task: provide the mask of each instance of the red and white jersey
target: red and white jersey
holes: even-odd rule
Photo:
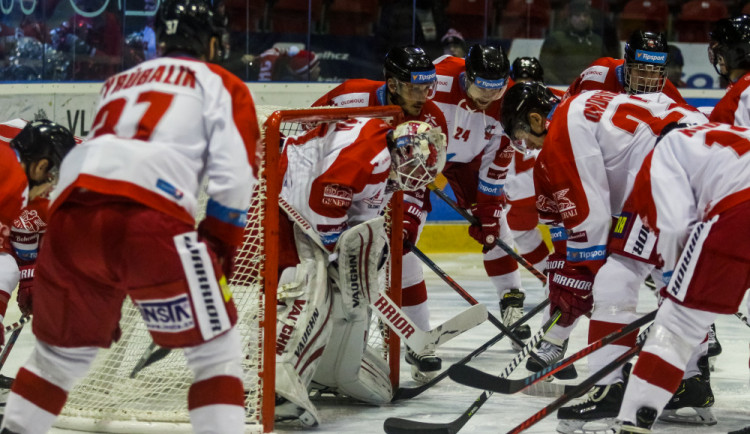
[[[710,122],[718,122],[745,127],[750,127],[750,73],[747,73],[729,87],[726,93],[716,105],[709,116]]]
[[[286,56],[286,52],[283,52],[277,48],[270,48],[259,55],[259,72],[258,81],[272,81],[277,78],[275,73],[276,65],[280,58]]]
[[[663,127],[672,122],[707,123],[705,116],[691,106],[677,104],[663,94],[655,94],[635,96],[599,91],[585,93],[568,99],[559,105],[553,115],[544,144],[534,168],[534,178],[537,210],[550,221],[561,220],[567,232],[567,260],[570,265],[586,268],[594,274],[604,262],[611,218],[619,214],[631,190],[636,175],[648,153],[652,150]]]
[[[52,213],[75,188],[83,188],[105,194],[124,196],[192,224],[198,209],[197,198],[202,178],[207,176],[209,201],[206,212],[205,229],[224,242],[234,245],[240,244],[249,205],[256,179],[254,172],[256,145],[260,137],[253,101],[247,86],[235,76],[219,66],[189,58],[164,57],[148,61],[108,79],[102,87],[96,115],[87,141],[72,150],[62,164],[57,198],[53,198]]]
[[[645,161],[636,181],[633,192],[634,205],[641,217],[649,227],[656,230],[659,236],[657,248],[664,262],[665,277],[672,272],[688,240],[688,236],[697,223],[709,220],[736,205],[750,200],[750,129],[712,122],[707,124],[673,131],[666,135]]]
[[[438,82],[433,100],[444,114],[448,128],[446,134],[448,140],[445,172],[450,173],[453,165],[461,171],[478,170],[478,176],[458,174],[446,175],[453,189],[458,195],[461,190],[468,197],[458,198],[462,202],[461,206],[469,206],[474,202],[501,201],[505,170],[500,164],[499,150],[504,143],[502,127],[500,123],[500,100],[493,102],[486,110],[479,110],[466,93],[465,82],[465,64],[464,59],[446,55],[434,60]],[[470,192],[454,183],[456,179],[472,179],[477,179],[476,192]],[[479,157],[478,166],[456,163],[472,163]]]
[[[281,162],[284,175],[281,195],[318,233],[324,245],[332,249],[343,231],[349,227],[379,216],[392,194],[386,192],[387,181],[391,168],[391,158],[387,146],[386,135],[393,128],[382,119],[356,118],[334,124],[322,124],[298,136],[290,136],[285,140]]]
[[[586,91],[599,90],[603,90],[618,93],[626,93],[624,85],[624,59],[616,59],[608,57],[604,57],[595,61],[586,69],[581,74],[569,87],[564,98],[568,98]],[[682,104],[687,104],[675,86],[667,79],[665,85],[661,92],[676,102]]]
[[[28,180],[25,172],[21,165],[20,156],[10,146],[10,142],[23,128],[27,122],[21,119],[15,119],[10,121],[0,124],[0,173],[2,173],[2,182],[0,182],[0,253],[12,253],[10,238],[13,221],[18,218],[28,201]]]
[[[502,158],[509,161],[505,184],[503,189],[506,202],[508,206],[507,219],[509,227],[513,230],[521,231],[534,229],[538,223],[538,215],[535,204],[536,200],[533,177],[533,169],[540,150],[532,150],[525,154],[517,152],[510,146],[506,146],[502,151]]]

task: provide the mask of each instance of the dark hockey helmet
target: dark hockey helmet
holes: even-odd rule
[[[48,171],[51,175],[57,172],[64,157],[76,144],[73,134],[66,128],[54,122],[45,119],[29,122],[12,140],[9,145],[17,151],[22,162],[26,165],[27,175],[31,164],[44,159],[49,161]],[[34,185],[42,182],[33,183],[29,176],[30,185]]]
[[[624,83],[625,90],[631,94],[636,94],[661,92],[666,82],[666,66],[668,59],[668,45],[664,33],[647,32],[638,30],[631,35],[625,46]]]
[[[466,77],[468,81],[480,87],[489,88],[499,88],[504,86],[510,74],[510,65],[507,57],[504,51],[501,47],[487,46],[479,44],[475,44],[470,47],[465,58]]]
[[[410,45],[393,48],[386,54],[384,64],[384,75],[386,79],[393,77],[402,82],[418,84],[432,83],[436,82],[436,77],[435,68],[432,62],[423,49],[417,46]]]
[[[537,82],[525,82],[516,84],[507,91],[502,101],[501,110],[501,123],[505,133],[510,137],[512,146],[521,153],[526,153],[527,149],[522,136],[533,133],[529,124],[529,113],[537,113],[546,118],[554,109],[560,101],[544,84]]]
[[[713,24],[711,31],[709,32],[710,40],[708,51],[709,60],[720,75],[727,75],[732,69],[750,69],[750,16],[746,15],[740,15],[735,17],[719,20]],[[720,71],[721,66],[720,61],[725,66],[726,72]]]
[[[212,37],[221,38],[225,18],[213,12],[211,5],[207,0],[165,0],[158,12],[155,27],[156,36],[163,53],[168,53],[173,51],[189,53],[198,56],[209,56]]]
[[[533,57],[517,57],[514,61],[511,67],[510,76],[515,82],[524,81],[529,81],[544,82],[544,72],[541,64],[537,58]]]

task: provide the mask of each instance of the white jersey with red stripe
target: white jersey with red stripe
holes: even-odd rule
[[[205,225],[207,231],[226,242],[235,245],[241,243],[245,220],[256,178],[254,172],[256,144],[260,137],[253,101],[247,86],[235,76],[219,66],[189,58],[165,57],[148,61],[108,79],[102,87],[96,115],[87,141],[73,149],[63,162],[58,189],[60,193],[53,201],[52,212],[73,189],[83,188],[105,194],[124,196],[192,224],[198,209],[197,199],[202,177],[208,177],[207,192],[209,196]]]
[[[606,246],[612,216],[618,215],[631,190],[636,175],[648,153],[652,150],[661,131],[666,125],[673,122],[707,123],[705,116],[691,106],[677,104],[663,94],[634,96],[598,91],[585,93],[566,100],[554,112],[543,147],[538,157],[534,170],[537,210],[550,220],[561,219],[567,231],[567,261],[569,265],[587,269],[595,274],[606,258]]]
[[[434,60],[438,82],[433,100],[444,114],[448,129],[446,133],[448,141],[446,160],[446,171],[455,163],[469,163],[480,157],[477,201],[481,202],[495,200],[499,201],[502,194],[505,170],[496,160],[498,152],[501,146],[503,131],[500,121],[500,101],[495,101],[486,110],[479,110],[466,93],[465,82],[465,64],[464,59],[447,55]]]
[[[750,127],[750,73],[747,73],[729,87],[726,93],[716,105],[709,116],[710,122],[718,122],[745,127]]]
[[[386,191],[387,180],[391,169],[391,157],[387,146],[386,135],[393,128],[382,119],[356,118],[334,124],[322,124],[298,136],[292,136],[285,139],[282,157],[282,169],[285,173],[281,195],[318,233],[324,245],[332,249],[343,231],[350,227],[379,216],[392,195]]]
[[[634,206],[643,220],[658,232],[659,238],[657,248],[664,261],[665,280],[671,274],[694,226],[700,222],[706,221],[736,205],[750,200],[750,129],[714,122],[693,127],[675,130],[664,137],[645,161],[636,181],[633,192]]]

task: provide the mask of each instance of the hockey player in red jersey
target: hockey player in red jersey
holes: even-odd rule
[[[642,221],[658,235],[657,252],[663,260],[664,277],[667,282],[665,297],[631,375],[618,417],[623,423],[619,433],[649,433],[652,424],[678,388],[691,355],[691,350],[704,340],[707,329],[719,314],[732,314],[737,311],[750,284],[750,250],[746,241],[750,239],[746,216],[750,211],[750,154],[750,132],[746,129],[718,123],[708,124],[675,130],[666,134],[645,161],[635,181],[633,192],[634,208]]]
[[[446,168],[443,172],[456,196],[459,205],[469,210],[481,224],[469,226],[469,234],[483,246],[485,269],[498,294],[503,323],[509,326],[522,316],[525,295],[521,288],[520,273],[516,261],[504,251],[495,245],[495,241],[499,236],[506,244],[513,245],[513,239],[503,211],[503,186],[506,170],[501,148],[507,144],[500,123],[500,100],[507,88],[509,80],[510,64],[502,48],[477,44],[470,47],[464,59],[446,55],[435,60],[438,84],[433,100],[442,111],[447,122],[448,147]],[[528,339],[531,335],[529,326],[525,324],[516,328],[515,333],[519,339]]]
[[[714,24],[710,33],[709,54],[709,60],[716,70],[718,74],[728,80],[730,86],[724,96],[713,109],[709,118],[713,122],[719,122],[746,127],[750,126],[750,73],[750,20],[750,16],[742,15],[731,18],[719,20]]]
[[[155,344],[168,348],[183,348],[187,364],[195,376],[186,397],[194,433],[243,433],[245,416],[239,334],[235,331],[236,311],[225,280],[231,276],[234,247],[240,244],[254,184],[255,148],[259,135],[252,98],[245,84],[222,68],[205,62],[215,54],[221,31],[206,0],[166,0],[157,14],[156,32],[164,57],[144,62],[107,80],[102,87],[97,111],[88,140],[71,151],[62,163],[57,193],[51,205],[47,232],[36,264],[33,330],[38,341],[29,359],[20,370],[9,396],[2,425],[3,431],[17,434],[47,432],[64,406],[69,389],[87,372],[100,347],[108,347],[119,338],[119,321],[122,302],[128,295],[140,312]],[[201,179],[206,175],[209,200],[206,216],[195,232],[195,218]]]
[[[599,59],[581,73],[579,77],[570,85],[566,93],[565,98],[579,94],[584,91],[597,90],[604,90],[617,93],[627,93],[632,95],[659,92],[663,93],[676,102],[686,104],[676,87],[666,78],[666,67],[668,52],[668,46],[665,35],[661,33],[639,31],[634,32],[626,42],[624,59],[615,59],[607,57]]]
[[[386,255],[383,217],[379,217],[395,190],[413,191],[424,188],[441,170],[445,161],[445,136],[440,130],[420,121],[407,121],[394,128],[380,119],[356,118],[334,124],[322,124],[301,135],[288,137],[283,144],[282,167],[286,173],[281,193],[283,210],[289,218],[282,218],[280,233],[282,255],[280,265],[276,379],[276,420],[293,420],[311,427],[319,422],[317,411],[308,398],[308,387],[313,387],[336,392],[372,404],[390,403],[392,394],[388,365],[366,345],[370,315],[369,304],[375,300],[380,290]]]
[[[54,183],[63,157],[75,144],[74,136],[65,128],[48,120],[38,120],[30,123],[19,119],[0,124],[0,146],[3,181],[0,187],[0,322],[4,318],[12,291],[19,285],[18,301],[21,312],[28,315],[33,281],[33,272],[41,234],[46,226],[47,193]],[[4,339],[4,334],[0,338],[0,344]]]
[[[419,46],[400,46],[392,49],[386,54],[384,65],[385,82],[362,79],[348,80],[333,89],[315,102],[312,106],[363,107],[369,106],[398,105],[404,110],[405,120],[418,120],[440,128],[443,133],[448,129],[442,112],[428,97],[434,93],[436,83],[435,68],[428,56]],[[405,243],[404,248],[402,283],[402,308],[412,321],[424,330],[430,330],[427,288],[424,281],[422,266],[418,259],[410,250],[410,243]],[[416,191],[404,192],[404,240],[416,245],[431,206],[425,187]],[[419,382],[428,382],[441,368],[441,360],[432,350],[418,354],[408,348],[405,360],[412,365],[412,377]]]
[[[511,88],[503,103],[503,123],[513,140],[538,148],[544,144],[534,169],[537,208],[543,220],[562,222],[561,231],[553,231],[553,240],[567,238],[564,252],[554,252],[561,267],[549,270],[550,313],[559,308],[563,315],[558,322],[559,326],[549,332],[545,340],[559,348],[553,362],[559,360],[564,352],[564,340],[579,317],[593,309],[589,331],[589,341],[594,341],[636,318],[635,309],[642,280],[653,270],[654,259],[650,253],[654,240],[650,238],[640,246],[629,246],[607,255],[612,217],[624,218],[621,212],[632,187],[634,175],[645,157],[653,149],[658,134],[665,125],[674,121],[705,123],[706,117],[692,107],[678,104],[661,94],[637,97],[607,92],[589,92],[568,99],[555,108],[551,121],[546,118],[552,113],[546,92],[536,83]],[[624,387],[623,373],[617,371],[602,379],[592,392],[591,400],[558,410],[559,432],[588,432],[584,426],[587,422],[616,416]],[[635,334],[590,356],[589,363],[593,373],[634,344]],[[696,362],[706,350],[702,349],[694,354],[689,376],[701,374]],[[612,229],[612,237],[628,235],[618,233],[619,224]]]

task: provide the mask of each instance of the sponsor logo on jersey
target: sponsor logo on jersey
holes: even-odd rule
[[[606,247],[602,245],[598,245],[587,248],[581,249],[577,249],[569,247],[567,249],[567,260],[571,262],[593,261],[598,260],[604,260],[606,257]]]
[[[436,81],[436,71],[434,70],[421,72],[411,73],[411,83],[418,84],[431,83]]]
[[[279,332],[276,345],[276,355],[282,355],[294,331],[298,320],[304,306],[308,302],[305,300],[296,299],[293,303]]]
[[[316,225],[316,230],[320,235],[321,239],[325,245],[331,245],[335,244],[343,231],[347,228],[347,224],[345,222],[335,225],[323,225],[325,224]]]
[[[566,219],[574,217],[577,215],[577,210],[575,205],[566,195],[570,189],[563,189],[553,193],[555,203],[556,202],[558,211],[561,215],[563,219]]]
[[[178,333],[193,328],[195,324],[195,320],[193,316],[188,294],[179,294],[181,295],[165,299],[137,300],[134,301],[148,329],[154,331],[168,333]]]
[[[384,200],[383,196],[380,191],[378,191],[375,196],[365,199],[363,201],[367,206],[370,209],[377,209],[381,208],[382,204],[383,204]]]
[[[437,80],[436,91],[441,92],[450,92],[452,88],[454,78],[450,76],[440,75],[436,76]]]
[[[13,221],[13,226],[19,229],[23,229],[30,232],[39,232],[43,230],[47,226],[43,219],[39,215],[37,210],[33,209],[24,209],[20,216]]]
[[[353,93],[336,96],[332,100],[333,105],[342,107],[349,106],[361,107],[364,106],[369,106],[370,93]]]
[[[157,182],[156,187],[161,190],[178,200],[184,196],[184,193],[168,182],[162,179],[158,179]]]
[[[608,72],[609,68],[602,66],[592,66],[581,73],[581,81],[593,81],[603,83],[605,82]]]
[[[536,207],[540,212],[549,213],[558,213],[557,205],[554,200],[544,195],[538,195],[536,202]]]
[[[567,239],[568,241],[577,242],[587,242],[588,240],[586,231],[582,231],[576,232],[570,231],[567,235]]]
[[[507,176],[508,169],[495,169],[490,167],[488,170],[487,176],[489,179],[498,180],[503,179]]]
[[[479,191],[487,195],[494,196],[501,196],[502,192],[503,185],[491,184],[481,179],[478,186]]]
[[[415,328],[401,314],[383,294],[380,294],[378,298],[374,303],[374,305],[378,311],[382,313],[389,323],[389,326],[393,327],[395,330],[399,331],[407,338],[411,336],[415,332]]]
[[[431,114],[427,113],[423,113],[422,119],[424,122],[429,124],[433,126],[433,127],[437,127],[437,122],[435,116]]]
[[[667,53],[663,52],[652,52],[640,50],[636,50],[635,59],[637,62],[657,64],[661,65],[666,64],[667,58]]]
[[[495,125],[487,125],[484,130],[484,134],[485,140],[491,140],[494,135],[494,133]]]
[[[567,240],[567,232],[565,228],[561,227],[550,227],[549,232],[550,230],[550,235],[551,241],[560,241]]]
[[[345,186],[338,184],[326,184],[323,188],[323,196],[321,201],[324,206],[334,207],[349,208],[351,205],[353,198],[353,192],[351,187]]]

